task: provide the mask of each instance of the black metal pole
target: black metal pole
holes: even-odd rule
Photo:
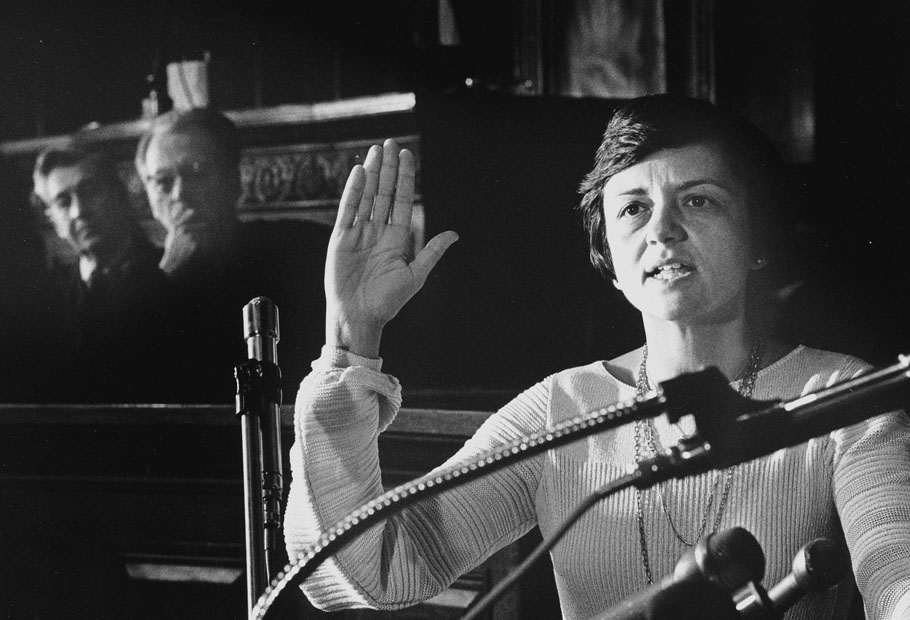
[[[266,297],[256,297],[243,308],[244,337],[246,341],[249,361],[235,368],[237,383],[237,414],[242,422],[246,540],[246,563],[248,608],[252,609],[257,599],[266,589],[270,580],[282,566],[280,551],[281,517],[281,503],[283,491],[280,410],[281,401],[280,372],[277,363],[277,344],[280,337],[277,307]]]

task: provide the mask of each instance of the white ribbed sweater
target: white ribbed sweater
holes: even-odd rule
[[[618,476],[635,457],[632,424],[548,452],[418,504],[370,530],[322,565],[303,587],[314,604],[328,610],[357,606],[394,609],[412,605],[437,594],[458,577],[538,524],[546,537],[585,496]],[[845,536],[870,619],[910,618],[910,424],[903,413],[881,416],[737,467],[720,529],[741,525],[755,535],[766,554],[765,586],[784,578],[798,549],[812,538]],[[291,558],[306,548],[320,532],[382,492],[376,437],[390,423],[401,404],[399,381],[380,372],[381,363],[327,347],[301,386],[296,405],[296,441],[291,450],[292,481],[285,521],[286,541]],[[583,517],[554,549],[552,556],[563,615],[566,619],[590,618],[645,586],[633,489],[603,501]],[[468,459],[521,435],[635,395],[634,387],[614,379],[601,362],[555,374],[525,392],[492,416],[448,463]],[[855,375],[866,367],[857,359],[800,346],[758,374],[753,397],[758,399],[791,398]],[[687,549],[673,536],[653,489],[643,492],[646,537],[654,581],[668,574]],[[664,497],[678,528],[691,539],[701,521],[714,473],[665,484]],[[841,618],[849,603],[842,589],[805,598],[787,614],[787,620]],[[680,432],[660,419],[654,422],[662,445],[677,441]]]

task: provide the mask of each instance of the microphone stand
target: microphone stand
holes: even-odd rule
[[[256,297],[243,307],[244,336],[247,346],[249,360],[235,367],[236,391],[236,414],[242,424],[242,448],[243,452],[246,541],[246,568],[248,609],[252,609],[260,595],[267,589],[270,578],[281,568],[279,544],[281,540],[281,503],[283,490],[280,409],[282,398],[280,383],[280,370],[277,364],[277,343],[280,337],[277,307],[267,297]]]

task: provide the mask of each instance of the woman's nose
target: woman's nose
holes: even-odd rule
[[[686,238],[686,232],[681,220],[681,214],[678,208],[670,201],[657,203],[653,206],[651,216],[648,222],[648,230],[647,239],[649,243],[657,243],[664,244],[682,241]]]

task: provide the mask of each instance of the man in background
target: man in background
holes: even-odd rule
[[[239,233],[237,208],[241,193],[239,169],[240,145],[238,133],[232,122],[220,113],[204,108],[198,108],[183,112],[171,112],[156,118],[149,132],[140,139],[135,164],[146,190],[153,216],[164,228],[166,234],[160,268],[175,283],[190,283],[217,273],[228,265],[232,252],[231,246]]]
[[[184,382],[173,389],[183,391],[185,402],[232,402],[235,393],[233,367],[246,358],[241,319],[243,306],[256,296],[267,296],[279,307],[281,339],[278,356],[287,388],[293,389],[306,372],[311,360],[317,358],[323,338],[324,297],[322,293],[322,274],[329,231],[326,227],[299,221],[239,223],[237,211],[242,192],[240,171],[241,141],[235,125],[223,114],[207,107],[171,112],[157,117],[138,145],[134,164],[144,185],[153,216],[165,230],[164,252],[159,265],[172,290],[173,332],[182,334],[178,355],[173,356]]]
[[[158,268],[161,251],[152,244],[133,216],[126,191],[113,162],[103,154],[73,149],[51,149],[37,157],[33,175],[35,200],[60,241],[63,251],[49,253],[49,301],[43,340],[47,355],[47,384],[42,395],[44,400],[64,400],[78,402],[138,402],[154,400],[156,369],[151,366],[160,359],[156,329],[159,325],[157,307],[165,280]]]

